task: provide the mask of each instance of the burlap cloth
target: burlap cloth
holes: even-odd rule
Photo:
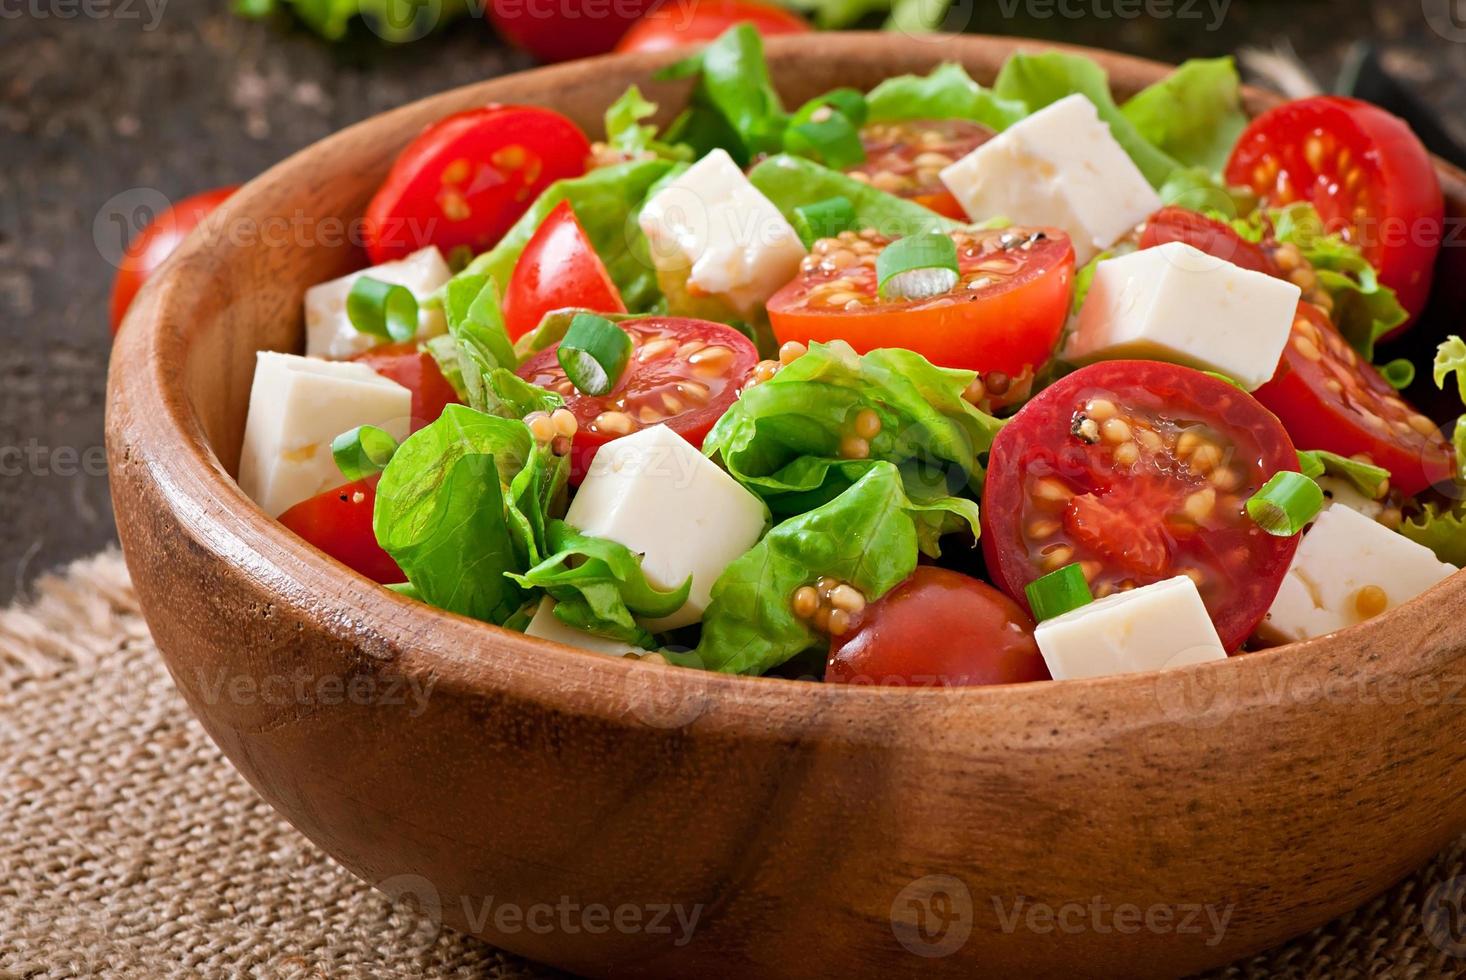
[[[109,553],[77,563],[63,575],[41,581],[31,602],[0,612],[0,979],[83,976],[428,977],[544,977],[557,975],[451,931],[427,928],[414,908],[398,907],[345,872],[273,813],[223,759],[176,694],[148,635],[119,555]],[[1435,886],[1464,873],[1465,839],[1383,897],[1305,937],[1220,973],[1217,977],[1440,977],[1466,974],[1466,959],[1451,958],[1428,939],[1420,906]]]

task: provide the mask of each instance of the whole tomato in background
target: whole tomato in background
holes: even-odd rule
[[[711,41],[735,24],[749,21],[763,37],[810,32],[812,26],[798,15],[775,6],[743,0],[700,0],[688,16],[684,4],[660,3],[639,20],[615,45],[617,53],[659,51]]]
[[[115,276],[110,302],[111,333],[116,334],[135,296],[149,277],[172,253],[199,223],[237,190],[237,186],[227,186],[203,192],[185,199],[157,216],[129,243]]]
[[[616,0],[610,3],[585,5],[567,0],[490,0],[488,7],[489,19],[506,40],[542,61],[557,62],[609,52],[627,31],[643,14],[656,8],[669,5],[660,0]]]

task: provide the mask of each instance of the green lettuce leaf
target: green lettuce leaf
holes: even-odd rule
[[[1367,463],[1324,450],[1298,451],[1301,473],[1314,479],[1327,474],[1348,480],[1361,494],[1372,500],[1376,498],[1382,483],[1390,479],[1390,471],[1371,463]]]
[[[683,165],[659,159],[634,161],[596,169],[580,177],[560,180],[548,186],[494,248],[476,257],[458,276],[491,276],[502,295],[525,246],[551,210],[562,201],[568,200],[577,218],[617,286],[629,310],[645,312],[661,299],[647,244],[635,217],[656,183]]]
[[[1139,136],[1184,166],[1202,168],[1213,175],[1222,171],[1238,138],[1249,122],[1240,100],[1240,81],[1232,57],[1187,60],[1165,78],[1141,91],[1125,103],[1120,110]]]
[[[940,65],[928,75],[902,75],[882,81],[867,96],[869,122],[954,118],[971,120],[1000,131],[1028,115],[1027,107],[1021,102],[1003,99],[974,81],[959,64],[948,62]]]
[[[1443,389],[1451,374],[1455,373],[1458,395],[1466,402],[1466,342],[1456,335],[1451,335],[1439,345],[1432,366],[1432,377],[1437,387]],[[1452,441],[1456,456],[1458,484],[1466,485],[1466,415],[1461,415],[1453,428]]]
[[[525,422],[484,414],[464,405],[449,405],[440,418],[406,439],[383,472],[377,491],[373,526],[379,545],[394,558],[424,601],[449,611],[495,623],[505,623],[529,598],[519,584],[505,576],[538,564],[544,552],[547,513],[563,492],[568,472],[567,462],[536,443]]]
[[[641,557],[616,542],[588,535],[561,521],[551,521],[546,533],[549,556],[523,574],[510,574],[510,578],[527,588],[544,588],[556,601],[554,616],[574,628],[648,648],[656,646],[651,634],[637,623],[634,617],[661,618],[676,612],[688,599],[692,582],[690,576],[678,589],[662,592],[649,583],[642,569]]]
[[[439,3],[425,3],[412,0],[234,0],[233,10],[240,15],[252,18],[262,18],[287,9],[312,30],[327,40],[338,41],[345,36],[353,19],[359,16],[368,21],[371,32],[388,42],[403,43],[415,40],[474,9],[472,0],[443,0]]]
[[[1100,116],[1109,126],[1112,134],[1152,185],[1158,188],[1182,164],[1146,139],[1114,102],[1104,70],[1092,60],[1081,56],[1055,52],[1039,54],[1015,53],[1004,63],[992,89],[999,98],[1024,103],[1030,112],[1035,112],[1071,94],[1082,94],[1094,104]]]
[[[468,390],[462,371],[458,342],[449,334],[439,334],[423,342],[420,347],[431,356],[446,380],[455,391],[459,399],[466,402],[468,398]]]
[[[750,23],[737,23],[696,53],[657,72],[658,80],[697,78],[688,107],[668,129],[666,140],[690,145],[698,157],[721,146],[743,166],[760,153],[776,153],[782,145],[783,132],[788,120],[764,60],[762,39]]]
[[[901,473],[893,463],[877,462],[833,500],[776,525],[753,549],[729,565],[714,585],[698,648],[686,654],[666,653],[673,662],[726,673],[761,674],[804,652],[825,646],[826,638],[792,613],[793,591],[826,575],[851,584],[873,602],[901,582],[917,567],[918,523],[944,523],[939,510],[967,511],[971,502],[937,498],[924,504],[914,503],[906,494]]]
[[[749,180],[792,222],[795,207],[816,203],[839,195],[847,198],[854,207],[858,226],[873,228],[890,237],[900,237],[925,231],[957,229],[964,226],[911,201],[900,198],[810,160],[780,153],[763,161],[749,171]]]
[[[1435,502],[1427,502],[1420,512],[1409,517],[1399,529],[1404,536],[1432,550],[1440,560],[1458,566],[1466,565],[1466,503],[1458,502],[1448,509],[1443,509]]]
[[[828,502],[862,479],[867,472],[888,464],[898,468],[907,497],[924,503],[964,493],[979,494],[984,472],[978,456],[988,450],[1001,423],[964,400],[961,394],[975,376],[973,372],[935,367],[915,352],[883,348],[858,357],[846,342],[812,345],[808,353],[782,368],[771,380],[745,391],[704,440],[704,452],[718,459],[735,479],[764,500],[776,517],[800,513]],[[937,539],[967,523],[976,535],[976,506],[965,500],[925,516],[920,523],[922,551],[939,554]],[[881,430],[870,442],[870,457],[856,460],[840,457],[839,446],[857,413],[872,409],[881,421]]]
[[[604,118],[607,145],[630,158],[652,156],[681,161],[691,160],[692,152],[688,146],[668,144],[657,139],[657,126],[639,122],[655,114],[657,105],[644,98],[638,86],[632,85],[606,111]]]

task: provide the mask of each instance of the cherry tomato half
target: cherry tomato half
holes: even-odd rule
[[[864,610],[850,632],[833,640],[824,678],[827,682],[920,686],[972,686],[1048,680],[1050,676],[1035,641],[1033,621],[1025,611],[998,590],[974,578],[934,566],[919,566],[909,578]]]
[[[1443,227],[1443,196],[1430,156],[1406,123],[1380,108],[1358,100],[1334,96],[1322,96],[1286,103],[1255,118],[1238,140],[1224,174],[1230,183],[1250,187],[1269,205],[1305,201],[1314,205],[1327,227],[1357,245],[1379,273],[1381,281],[1396,290],[1400,303],[1415,317],[1426,304]]]
[[[608,441],[663,422],[693,445],[700,447],[709,430],[733,402],[759,358],[754,346],[743,334],[723,324],[686,318],[646,317],[619,323],[632,338],[635,350],[616,387],[606,396],[589,396],[576,391],[557,360],[557,344],[537,354],[518,369],[519,376],[537,385],[561,393],[581,426],[573,441],[571,482],[579,485],[599,448]]]
[[[748,22],[764,37],[808,32],[812,30],[808,22],[794,13],[770,5],[742,0],[697,0],[689,17],[682,5],[668,3],[655,5],[614,45],[617,53],[662,51],[682,46],[700,44],[713,40],[737,23]]]
[[[546,186],[556,180],[584,174],[591,146],[583,133],[568,118],[547,109],[528,106],[491,106],[454,114],[430,126],[401,152],[388,176],[367,207],[363,228],[367,250],[373,264],[399,259],[429,245],[436,245],[446,255],[461,246],[480,252],[496,244]]]
[[[848,171],[851,175],[889,193],[916,201],[934,211],[959,221],[967,221],[967,215],[939,177],[940,170],[971,152],[995,135],[991,129],[969,120],[945,119],[870,123],[861,129],[861,138],[867,160]]]
[[[378,545],[373,529],[373,517],[376,478],[347,484],[298,503],[280,515],[279,522],[312,545],[356,571],[381,584],[403,583],[407,579],[392,558]]]
[[[1278,278],[1286,278],[1268,250],[1260,244],[1247,241],[1228,225],[1182,207],[1166,206],[1149,217],[1141,232],[1138,244],[1141,249],[1177,241],[1183,242],[1201,251],[1246,269]]]
[[[1266,612],[1297,547],[1299,538],[1268,535],[1245,513],[1245,502],[1278,471],[1298,469],[1295,449],[1280,421],[1250,395],[1223,381],[1185,367],[1149,361],[1109,361],[1080,369],[1036,395],[999,433],[992,448],[982,505],[984,554],[995,582],[1026,607],[1025,585],[1046,573],[1079,561],[1097,597],[1183,574],[1193,577],[1227,651],[1237,650]]]
[[[409,389],[412,395],[411,427],[414,432],[436,420],[448,404],[462,402],[456,391],[444,376],[435,358],[413,342],[379,345],[350,359],[366,364],[381,375]]]
[[[1053,229],[1010,228],[999,230],[951,232],[959,256],[960,280],[948,293],[924,300],[881,300],[877,294],[876,257],[892,241],[872,230],[819,240],[802,264],[800,275],[773,295],[766,306],[778,342],[846,340],[860,353],[883,347],[907,347],[940,366],[969,369],[981,373],[989,395],[1024,393],[1036,370],[1050,358],[1068,313],[1075,257],[1068,235]]]
[[[1392,484],[1406,495],[1413,495],[1433,484],[1449,480],[1455,469],[1453,448],[1434,421],[1410,407],[1393,387],[1345,341],[1323,312],[1308,302],[1300,302],[1290,338],[1274,378],[1254,392],[1255,397],[1280,418],[1297,444],[1306,449],[1322,449],[1348,456],[1364,454],[1392,473]]]
[[[577,308],[609,313],[625,313],[626,309],[614,282],[579,223],[568,201],[561,201],[544,220],[526,246],[515,267],[503,299],[503,313],[510,338],[515,340],[537,327],[545,313],[562,308]]]
[[[173,252],[199,223],[237,190],[237,186],[227,186],[204,192],[185,199],[159,215],[130,242],[117,269],[110,299],[111,333],[116,334],[135,296],[149,277]]]

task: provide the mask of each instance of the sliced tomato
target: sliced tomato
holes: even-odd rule
[[[1424,309],[1443,230],[1443,195],[1428,152],[1406,123],[1380,108],[1358,100],[1334,96],[1321,96],[1287,103],[1258,116],[1241,135],[1224,173],[1229,183],[1250,187],[1269,205],[1306,201],[1315,207],[1328,228],[1357,245],[1413,317]]]
[[[556,180],[584,174],[591,146],[583,133],[567,117],[537,106],[493,106],[454,114],[430,126],[401,152],[388,176],[367,207],[363,226],[367,249],[373,264],[399,259],[429,245],[437,245],[445,255],[463,246],[477,253],[495,245],[546,186]]]
[[[1268,250],[1263,245],[1245,240],[1229,225],[1181,207],[1167,206],[1150,216],[1142,229],[1138,244],[1141,249],[1177,241],[1183,242],[1201,251],[1243,268],[1278,278],[1286,278]]]
[[[1026,608],[1025,586],[1043,574],[1079,561],[1097,597],[1184,574],[1194,579],[1226,649],[1237,650],[1266,612],[1297,547],[1299,538],[1268,535],[1247,516],[1244,503],[1277,471],[1298,469],[1295,447],[1278,419],[1246,392],[1197,370],[1151,361],[1109,361],[1080,369],[1036,395],[999,433],[992,447],[982,505],[984,554],[995,582]]]
[[[197,225],[237,190],[234,185],[208,191],[186,198],[157,216],[128,244],[117,270],[110,299],[111,332],[116,334],[135,296],[149,277],[176,249]]]
[[[665,424],[698,448],[709,431],[733,402],[759,359],[753,344],[740,332],[723,324],[686,318],[649,317],[623,321],[619,325],[632,337],[634,348],[630,361],[614,389],[606,396],[592,396],[577,392],[557,360],[557,344],[539,353],[519,368],[519,376],[539,386],[561,393],[580,424],[571,449],[571,482],[579,485],[599,448],[608,441],[652,425]]]
[[[1050,358],[1068,313],[1075,257],[1068,235],[1054,229],[1010,228],[1001,230],[951,232],[959,254],[960,280],[948,293],[924,300],[886,301],[877,296],[876,256],[892,241],[871,229],[819,240],[803,262],[799,276],[772,296],[767,305],[773,331],[780,342],[845,340],[860,353],[885,346],[912,349],[937,365],[978,371],[995,406],[1008,393],[1023,393],[1037,370]]]
[[[561,201],[544,220],[526,246],[515,267],[503,300],[503,313],[510,338],[515,340],[538,326],[544,314],[553,310],[571,307],[609,313],[625,313],[626,309],[617,288],[577,219],[568,201]]]
[[[943,120],[915,120],[870,123],[860,133],[867,160],[848,171],[851,175],[889,193],[913,200],[941,214],[959,221],[967,221],[965,212],[939,177],[940,170],[966,155],[995,135],[993,130],[969,120],[947,119]]]
[[[713,40],[737,23],[748,22],[764,37],[810,32],[812,28],[808,22],[790,11],[767,4],[740,0],[696,0],[689,15],[684,4],[656,4],[614,45],[617,53],[662,51],[688,45],[700,44]]]
[[[1296,443],[1306,449],[1322,449],[1348,456],[1363,454],[1392,473],[1392,484],[1406,495],[1413,495],[1434,484],[1449,481],[1455,469],[1452,445],[1433,420],[1414,410],[1372,366],[1364,361],[1342,337],[1324,313],[1312,304],[1300,301],[1292,332],[1274,378],[1253,394],[1282,420]]]
[[[373,516],[376,480],[372,479],[349,483],[296,504],[280,515],[279,522],[312,545],[356,571],[379,583],[390,584],[405,582],[406,578],[394,560],[378,545],[373,529]]]
[[[1034,624],[1029,615],[1007,596],[978,579],[942,568],[920,565],[909,578],[858,615],[850,632],[832,640],[824,680],[836,683],[917,686],[973,686],[1048,680],[1050,676],[1033,636]]]
[[[412,394],[411,425],[414,432],[437,419],[447,405],[461,402],[457,392],[444,376],[435,358],[412,342],[376,346],[352,358],[366,364],[378,373],[407,388]]]

